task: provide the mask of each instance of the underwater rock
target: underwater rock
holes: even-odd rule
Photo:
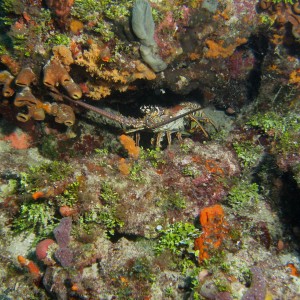
[[[258,267],[255,266],[251,268],[252,280],[251,285],[247,292],[243,295],[242,300],[261,299],[265,299],[267,286],[266,288],[266,281],[263,275],[262,270]]]
[[[64,270],[52,267],[47,267],[47,268],[44,274],[42,282],[43,282],[43,285],[47,292],[49,292],[55,299],[66,300],[68,299],[67,294],[67,287],[65,286],[65,282],[68,277],[66,271]]]

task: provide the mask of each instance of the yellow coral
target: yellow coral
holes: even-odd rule
[[[119,137],[120,141],[123,146],[128,152],[129,155],[135,159],[137,159],[139,155],[140,151],[140,149],[139,147],[135,145],[135,141],[130,137],[123,134]]]
[[[142,79],[153,80],[156,78],[156,74],[147,66],[140,61],[138,60],[139,61],[134,61],[134,63],[136,67],[136,71],[134,74],[136,79]]]
[[[88,84],[89,88],[89,91],[87,95],[91,98],[95,100],[99,100],[108,96],[111,94],[111,90],[109,86],[105,84],[95,85],[90,83]]]
[[[130,164],[126,162],[125,158],[121,158],[119,161],[119,163],[118,168],[120,172],[124,175],[128,175],[130,174],[130,170],[131,166]]]
[[[299,69],[292,71],[290,74],[289,79],[289,83],[292,84],[299,84],[300,82],[300,69]]]
[[[66,66],[68,66],[74,62],[72,55],[72,54],[69,48],[63,45],[57,45],[59,46],[55,46],[52,48],[53,56],[57,59],[63,64]]]
[[[78,33],[83,29],[84,25],[81,21],[74,19],[73,18],[70,22],[70,26],[69,24],[71,32],[75,33],[76,34]]]
[[[154,72],[139,60],[131,62],[129,65],[127,61],[118,61],[119,69],[110,69],[106,68],[103,64],[103,53],[108,51],[106,47],[92,43],[90,46],[89,50],[85,50],[81,55],[78,55],[74,63],[78,65],[83,66],[92,77],[95,77],[105,82],[107,87],[98,87],[97,89],[94,83],[94,91],[90,92],[89,94],[93,99],[98,100],[110,94],[110,90],[118,90],[122,92],[126,91],[130,83],[138,79],[154,80],[156,76]]]
[[[204,55],[208,58],[218,58],[220,57],[225,58],[231,56],[235,50],[237,46],[238,46],[247,42],[247,39],[245,38],[237,38],[235,42],[227,47],[223,47],[224,41],[216,42],[212,40],[206,40],[206,43],[208,47],[208,51]]]

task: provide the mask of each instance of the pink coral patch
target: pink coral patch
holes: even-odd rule
[[[55,241],[51,239],[45,239],[37,244],[36,249],[36,255],[39,260],[44,260],[42,259],[46,258],[49,247],[51,245],[54,243],[55,243]]]
[[[31,145],[32,140],[30,136],[29,135],[25,133],[21,133],[19,134],[15,132],[12,133],[4,137],[4,138],[5,141],[9,141],[12,147],[16,149],[28,149]]]

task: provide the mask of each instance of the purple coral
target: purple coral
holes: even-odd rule
[[[60,263],[62,267],[67,267],[72,265],[73,261],[73,254],[71,250],[69,248],[65,247],[66,248],[59,248],[55,253],[55,257]]]
[[[215,297],[215,299],[213,300],[231,300],[233,299],[230,294],[229,292],[219,292]]]
[[[60,248],[64,248],[67,247],[70,241],[70,237],[72,225],[72,220],[70,217],[66,217],[62,219],[61,218],[60,224],[55,228],[53,232],[56,240]]]
[[[265,299],[266,291],[266,282],[261,269],[255,266],[251,268],[252,278],[252,280],[251,285],[247,292],[243,295],[242,300],[263,300]]]
[[[66,267],[71,265],[73,261],[73,255],[72,251],[68,248],[68,246],[70,242],[70,237],[72,225],[72,220],[70,217],[66,217],[61,220],[59,225],[54,229],[54,235],[57,242],[59,246],[59,248],[55,253],[55,257],[60,263],[63,267]]]

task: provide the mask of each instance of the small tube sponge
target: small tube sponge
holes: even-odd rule
[[[22,106],[34,107],[36,106],[38,101],[32,93],[30,88],[28,87],[24,87],[20,92],[16,94],[16,96],[14,100],[14,105],[17,107],[24,107]]]
[[[19,113],[18,113],[16,117],[16,118],[19,122],[23,122],[24,123],[30,120],[31,116],[29,114]]]
[[[132,23],[131,21],[132,28],[135,34],[138,38],[141,44],[140,50],[143,60],[156,72],[160,72],[167,68],[167,64],[158,56],[158,48],[157,44],[154,39],[155,24],[152,15],[151,6],[147,0],[136,0],[133,7],[132,14]]]
[[[61,63],[60,61],[54,58],[55,59],[50,60],[44,67],[44,74],[43,83],[53,91],[59,84],[63,86],[67,91],[69,95],[70,96],[74,99],[78,99],[82,97],[82,92],[79,86],[73,80],[66,69]]]
[[[75,115],[73,110],[72,107],[69,106],[65,104],[61,104],[57,105],[58,104],[53,104],[51,108],[51,115],[55,116],[55,122],[62,124],[62,123],[66,125],[66,126],[70,126],[74,125],[75,121]]]
[[[60,84],[63,85],[71,80],[71,78],[67,71],[64,67],[58,60],[54,59],[51,59],[44,67],[44,74],[43,83],[47,86],[51,88],[56,86]]]
[[[15,84],[18,86],[24,87],[28,86],[32,83],[35,83],[36,81],[36,76],[32,70],[31,68],[27,67],[25,68],[23,68],[18,74],[15,80]]]
[[[10,72],[6,71],[1,71],[0,74],[0,85],[3,85],[3,88],[2,93],[4,97],[9,97],[13,95],[14,94],[14,90],[11,88],[11,84],[14,79],[14,75],[13,77]]]

